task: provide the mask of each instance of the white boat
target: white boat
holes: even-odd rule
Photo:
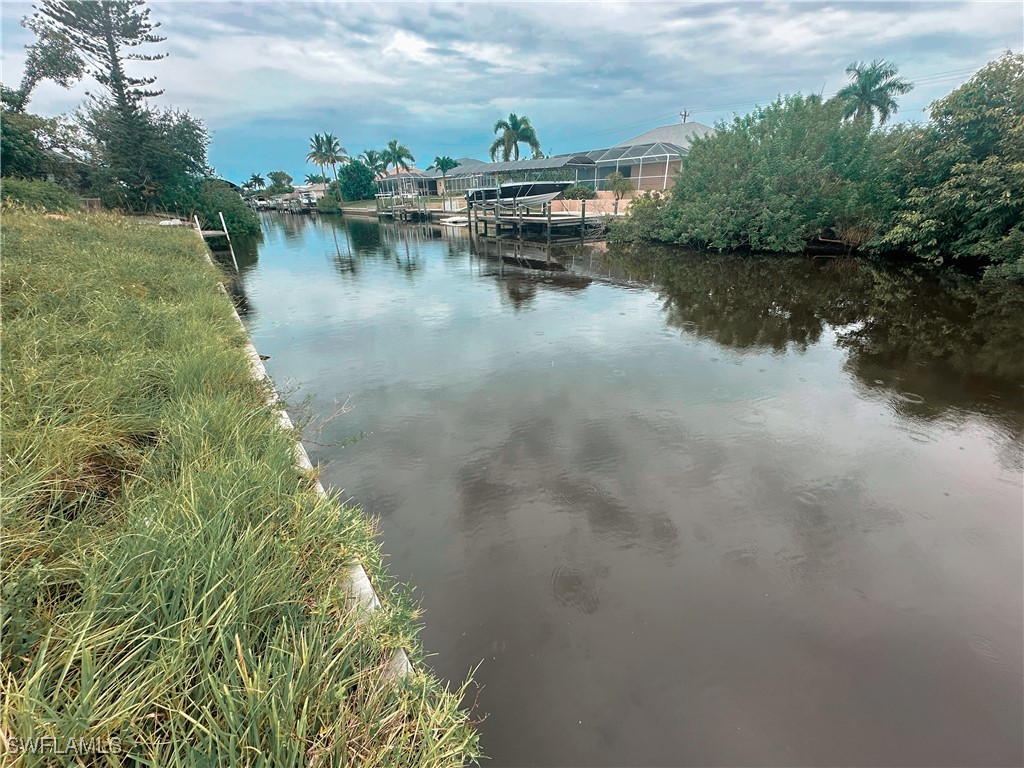
[[[468,218],[464,216],[452,216],[439,221],[440,224],[446,226],[464,226],[468,224]]]
[[[563,191],[574,183],[567,182],[512,182],[503,184],[498,187],[481,188],[470,190],[466,193],[467,201],[486,208],[497,206],[514,209],[518,207],[528,208],[534,206],[541,206],[560,196]]]

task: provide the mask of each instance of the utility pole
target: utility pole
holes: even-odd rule
[[[686,123],[690,113],[689,110],[684,110],[680,112],[679,111],[679,115],[682,123]]]

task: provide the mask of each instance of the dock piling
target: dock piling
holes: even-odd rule
[[[586,205],[586,201],[584,198],[581,202],[581,212],[580,239],[581,247],[585,241],[585,237]]]

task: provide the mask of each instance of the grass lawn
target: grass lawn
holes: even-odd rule
[[[3,213],[2,338],[2,644],[0,648],[0,735],[11,754],[12,738],[119,739],[121,755],[88,755],[82,764],[439,766],[466,764],[477,756],[477,735],[460,703],[462,690],[447,691],[425,669],[415,636],[416,610],[406,593],[385,576],[371,527],[359,510],[315,493],[313,480],[294,469],[293,435],[280,429],[264,388],[251,377],[242,332],[194,233],[107,215],[71,214],[67,220],[7,207]],[[363,562],[385,604],[370,615],[349,602],[341,575],[356,558]],[[397,682],[382,674],[397,647],[409,648],[417,672]],[[48,764],[45,757],[25,755],[24,764]]]

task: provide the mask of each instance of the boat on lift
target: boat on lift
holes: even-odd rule
[[[466,202],[485,207],[499,206],[503,208],[532,207],[540,207],[561,195],[566,188],[573,186],[574,182],[564,181],[538,181],[534,182],[510,182],[499,186],[474,189],[466,193]]]

